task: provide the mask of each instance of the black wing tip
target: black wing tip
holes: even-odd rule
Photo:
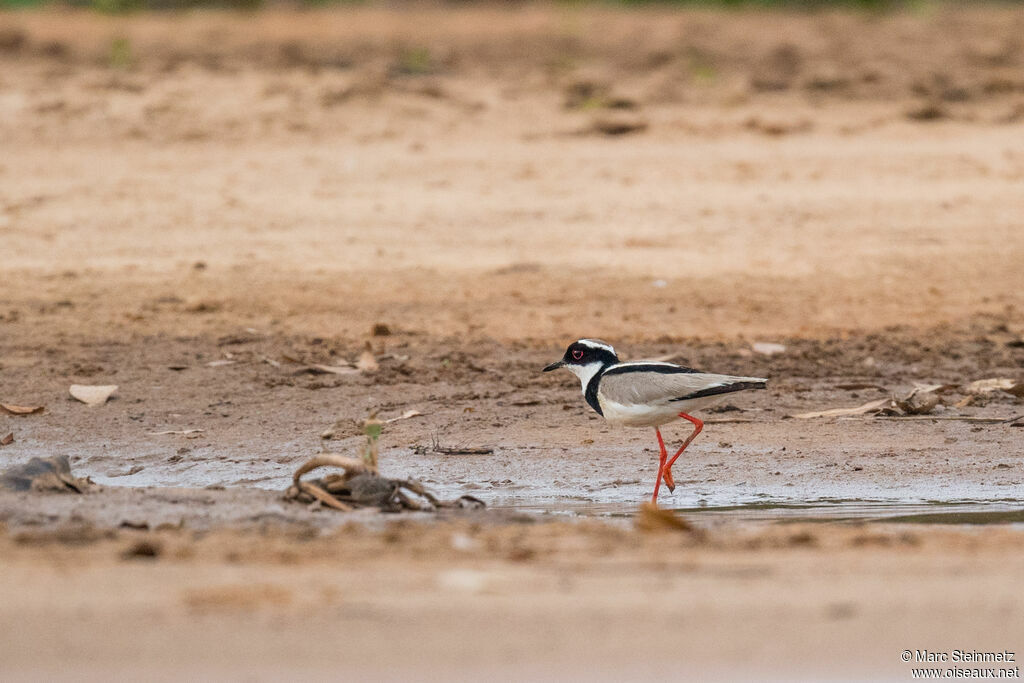
[[[751,389],[767,389],[767,379],[760,381],[749,381],[737,382],[725,385],[711,387],[671,400],[674,401],[682,401],[705,397],[718,395]]]

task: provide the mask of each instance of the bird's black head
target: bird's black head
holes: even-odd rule
[[[603,366],[610,365],[618,362],[618,358],[612,346],[599,340],[587,339],[580,339],[569,346],[561,360],[546,366],[542,371],[547,372],[563,367],[567,367],[571,370],[575,368],[596,364]]]

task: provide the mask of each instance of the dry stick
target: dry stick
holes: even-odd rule
[[[351,472],[356,474],[369,471],[370,468],[361,460],[356,459],[332,453],[322,453],[315,456],[300,467],[293,476],[293,481],[297,486],[301,476],[315,469],[326,466],[332,466],[342,468],[347,472]]]
[[[316,456],[302,465],[293,476],[293,482],[298,490],[307,494],[329,507],[343,511],[350,511],[354,508],[341,502],[317,485],[299,480],[302,475],[323,466],[333,466],[342,468],[347,472],[352,471],[357,473],[366,472],[368,468],[363,461],[331,453],[324,453]]]
[[[448,455],[484,455],[493,453],[493,449],[484,447],[476,448],[464,448],[452,447],[434,446],[432,450],[437,453]]]
[[[300,491],[306,493],[327,506],[340,511],[353,511],[352,507],[341,502],[318,486],[308,482],[303,482],[297,481],[296,484]]]
[[[405,508],[416,511],[421,511],[425,508],[421,504],[405,495],[400,491],[396,491],[396,496],[400,504]]]
[[[328,480],[327,476],[321,480],[324,488],[331,494],[336,494],[349,488],[349,483],[347,478],[340,476]]]
[[[882,419],[899,421],[924,420],[935,420],[958,421],[993,424],[1006,423],[1012,423],[1024,418],[1024,415],[1017,416],[1009,419],[1003,418],[993,418],[969,416],[925,416],[876,416],[872,419]]]
[[[417,482],[408,480],[398,480],[399,485],[427,499],[433,504],[438,505],[440,501],[435,496],[425,489],[422,485]]]

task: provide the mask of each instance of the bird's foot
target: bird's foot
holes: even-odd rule
[[[664,483],[665,483],[670,492],[674,492],[675,486],[674,478],[670,470],[666,468],[663,474]]]

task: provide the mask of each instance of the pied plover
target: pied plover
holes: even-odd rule
[[[767,379],[705,373],[689,368],[665,362],[650,361],[620,362],[613,347],[599,340],[581,339],[569,345],[562,359],[545,367],[544,372],[566,367],[580,379],[586,402],[610,423],[631,426],[654,427],[660,448],[660,463],[652,500],[656,504],[662,479],[671,492],[675,486],[671,470],[673,464],[703,428],[703,422],[689,414],[722,400],[726,394],[742,390],[766,388]],[[696,427],[670,460],[659,427],[678,418],[688,420]]]

